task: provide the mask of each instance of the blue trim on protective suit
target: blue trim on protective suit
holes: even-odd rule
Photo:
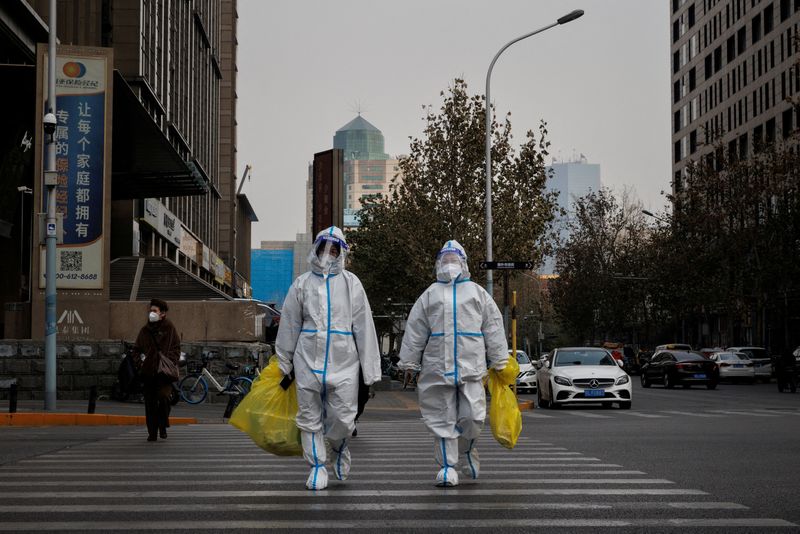
[[[453,284],[453,312],[454,334],[453,344],[454,346],[454,382],[457,386],[458,380],[458,344],[457,315],[457,305],[456,284]]]
[[[312,482],[313,489],[317,490],[317,477],[319,468],[324,464],[320,464],[317,455],[316,450],[315,437],[315,433],[312,433],[312,452],[314,459],[314,476]]]
[[[446,485],[447,483],[447,470],[450,466],[448,464],[446,454],[445,439],[440,437],[441,441],[441,445],[442,451],[444,472],[443,477],[443,484]]]
[[[437,332],[436,333],[432,333],[431,332],[430,337],[441,337],[445,335],[444,332]]]
[[[317,333],[318,331],[319,330],[313,329],[301,329],[301,333]]]
[[[468,450],[466,451],[466,455],[472,474],[472,478],[475,479],[477,478],[477,473],[473,464],[470,453],[472,451],[475,440],[476,439],[472,439],[471,441],[470,439],[470,444]]]
[[[322,376],[322,390],[321,395],[323,414],[323,430],[325,430],[326,408],[326,380],[330,347],[331,323],[331,309],[330,286],[330,279],[329,276],[326,280],[327,305],[326,344],[326,348],[324,364]]]
[[[337,468],[336,466],[338,477],[341,481],[342,478],[341,467],[341,457],[346,445],[346,439],[347,438],[343,439],[339,449],[331,448],[338,454],[337,459]]]
[[[457,335],[462,336],[478,337],[482,337],[485,335],[481,332],[458,332]]]
[[[338,275],[340,273],[330,273],[327,277],[323,274],[315,272],[316,271],[311,271],[314,275],[319,277],[322,278],[330,278]]]
[[[353,334],[354,333],[350,331],[330,330],[330,334],[335,334],[348,336],[352,336]]]

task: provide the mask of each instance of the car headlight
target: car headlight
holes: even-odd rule
[[[555,376],[554,378],[554,382],[561,385],[568,386],[572,386],[570,379],[560,376]]]
[[[628,375],[624,375],[617,378],[617,379],[615,383],[616,385],[620,385],[625,384],[629,382],[629,378]]]

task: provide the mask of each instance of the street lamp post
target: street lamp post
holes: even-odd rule
[[[641,213],[645,215],[655,219],[666,224],[669,224],[669,221],[661,217],[656,215],[650,211],[648,210],[643,210],[645,209],[641,210]]]
[[[48,25],[49,37],[48,43],[47,110],[43,121],[47,138],[45,165],[45,185],[47,189],[46,229],[45,294],[45,389],[44,408],[47,412],[56,410],[57,388],[56,347],[57,326],[56,321],[56,246],[57,242],[56,195],[56,181],[51,178],[56,169],[56,152],[54,134],[56,122],[56,45],[56,34],[57,9],[56,0],[50,0]]]
[[[558,25],[565,24],[580,17],[584,14],[584,10],[574,10],[566,15],[562,16],[556,22],[534,31],[521,36],[509,42],[500,49],[492,60],[488,69],[486,78],[485,133],[486,188],[486,224],[485,228],[486,242],[486,261],[493,262],[492,231],[492,198],[491,194],[492,186],[491,147],[491,129],[492,117],[490,111],[490,85],[492,69],[500,55],[509,47],[519,41],[542,32]],[[489,294],[493,296],[493,270],[487,270],[486,289]]]

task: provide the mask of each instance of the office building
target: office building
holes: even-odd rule
[[[712,152],[714,144],[720,143],[731,157],[746,158],[763,143],[772,143],[787,135],[799,125],[800,117],[786,99],[797,95],[800,90],[800,71],[792,67],[797,57],[795,40],[800,22],[800,0],[671,0],[672,104],[673,192],[679,192],[683,187],[688,163]]]
[[[381,131],[359,115],[335,132],[333,146],[342,150],[344,155],[343,167],[345,190],[345,227],[358,227],[357,214],[362,206],[363,201],[380,195],[387,197],[392,179],[399,173],[398,161],[384,152],[384,137]]]
[[[177,2],[138,0],[58,0],[57,31],[61,49],[73,54],[105,53],[108,76],[104,114],[108,141],[101,197],[96,197],[98,234],[102,236],[101,251],[96,255],[101,275],[94,284],[72,284],[58,277],[58,304],[78,313],[84,324],[78,329],[59,322],[60,340],[121,337],[116,326],[124,301],[135,303],[156,296],[170,300],[228,300],[249,295],[250,224],[258,219],[246,196],[237,192],[236,159],[236,0],[188,0]],[[9,231],[10,238],[0,239],[0,253],[12,252],[22,260],[2,280],[0,300],[32,318],[27,327],[6,333],[6,337],[42,337],[43,297],[41,257],[33,236],[38,234],[38,220],[31,215],[41,209],[41,166],[34,154],[42,154],[43,140],[37,128],[42,102],[37,100],[37,79],[45,69],[35,44],[47,42],[49,10],[48,0],[3,0],[0,10],[1,69],[7,98],[19,91],[17,111],[23,129],[16,144],[33,147],[28,151],[12,150],[20,162],[16,173],[0,175],[0,193],[34,190],[32,195],[14,194],[13,220],[27,223]],[[65,223],[65,237],[77,235],[86,229],[74,221],[85,215],[80,205],[73,216],[72,190],[63,190],[60,180],[57,197]],[[57,166],[64,175],[64,188],[71,187],[74,144],[57,144]],[[86,71],[79,61],[70,61],[57,70],[57,87],[77,81]],[[59,248],[57,271],[81,268],[81,261],[74,251]],[[64,108],[58,118],[65,121],[64,132],[56,130],[56,138],[73,132]]]
[[[601,187],[601,173],[599,164],[590,164],[584,155],[579,156],[573,157],[571,161],[554,162],[546,168],[548,178],[546,188],[549,192],[558,192],[557,204],[566,214],[562,217],[558,217],[554,224],[560,239],[564,242],[569,236],[568,226],[571,217],[574,212],[574,201],[592,192],[598,192]],[[543,265],[539,272],[543,275],[555,275],[555,257],[546,257]]]

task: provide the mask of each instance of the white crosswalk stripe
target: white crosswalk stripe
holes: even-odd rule
[[[432,455],[433,440],[420,421],[360,422],[359,436],[350,442],[353,459],[351,477],[345,482],[331,480],[327,490],[314,492],[303,489],[308,469],[301,457],[275,457],[260,450],[244,435],[228,425],[196,425],[172,428],[167,442],[146,443],[141,428],[114,437],[25,459],[0,467],[0,531],[141,531],[316,530],[355,529],[366,531],[425,529],[436,531],[451,529],[551,529],[630,528],[638,531],[694,528],[747,529],[798,527],[782,519],[762,516],[741,503],[722,501],[704,491],[560,446],[557,439],[546,441],[521,437],[515,450],[506,450],[493,441],[488,428],[478,443],[482,469],[479,481],[465,480],[456,488],[443,489],[432,486],[436,468]],[[619,416],[591,414],[595,418]]]
[[[654,419],[673,417],[722,418],[737,418],[748,417],[761,418],[765,417],[772,418],[800,416],[800,410],[755,408],[743,410],[727,409],[714,409],[706,408],[697,411],[677,410],[659,410],[655,412],[628,410],[603,410],[601,414],[599,409],[583,407],[568,407],[555,411],[538,408],[523,412],[523,417],[529,419],[568,420],[574,417],[596,419],[626,419],[631,418]]]

